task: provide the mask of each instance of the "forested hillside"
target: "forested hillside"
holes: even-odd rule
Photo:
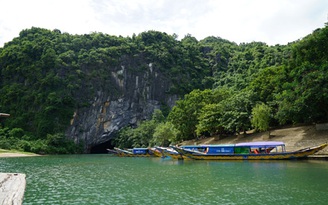
[[[271,126],[299,123],[323,122],[328,120],[328,53],[328,27],[326,26],[299,40],[285,45],[269,46],[261,42],[237,44],[217,37],[208,37],[200,41],[189,35],[178,41],[177,36],[150,30],[131,37],[112,36],[101,33],[94,33],[82,35],[74,35],[38,28],[24,29],[18,37],[7,43],[0,50],[0,112],[10,113],[11,117],[3,121],[0,136],[0,141],[7,147],[37,152],[64,153],[75,152],[76,148],[63,150],[57,149],[48,151],[47,146],[58,147],[75,147],[70,140],[75,137],[63,135],[69,126],[76,110],[90,107],[99,92],[106,92],[110,100],[117,100],[126,94],[118,82],[128,77],[119,71],[128,68],[130,73],[146,73],[150,69],[156,69],[156,76],[160,75],[166,87],[164,92],[152,94],[157,101],[164,95],[180,96],[173,108],[161,99],[160,110],[156,110],[149,119],[139,120],[132,125],[120,129],[113,142],[116,146],[127,147],[165,144],[199,137],[205,135],[226,135],[251,129],[266,130]],[[146,84],[155,84],[150,79]]]

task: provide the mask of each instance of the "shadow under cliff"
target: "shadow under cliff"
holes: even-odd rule
[[[107,149],[113,149],[113,146],[110,139],[109,141],[107,141],[105,142],[91,147],[89,153],[92,154],[103,154],[108,153]]]

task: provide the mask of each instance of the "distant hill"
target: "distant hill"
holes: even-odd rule
[[[101,147],[117,145],[141,146],[192,139],[202,136],[211,136],[232,134],[253,129],[264,130],[270,127],[303,123],[328,122],[328,26],[317,30],[300,40],[284,45],[269,46],[263,42],[254,42],[237,44],[221,38],[210,36],[199,41],[189,34],[179,41],[176,36],[156,31],[147,31],[131,37],[113,36],[97,32],[81,35],[75,35],[64,33],[57,29],[53,30],[32,27],[21,31],[18,37],[7,43],[0,50],[0,112],[9,113],[11,117],[2,122],[2,127],[10,129],[21,128],[13,132],[6,130],[0,132],[8,134],[0,139],[6,141],[6,146],[10,146],[14,143],[22,149],[31,149],[30,141],[37,142],[38,151],[45,145],[37,141],[40,140],[49,145],[59,148],[63,144],[62,135],[78,144],[83,144],[85,152],[90,152],[97,146]],[[161,110],[164,121],[151,121],[155,110]],[[172,131],[173,135],[166,136],[167,130]],[[157,127],[157,133],[163,132],[158,136],[154,136]],[[151,125],[143,124],[149,121]]]

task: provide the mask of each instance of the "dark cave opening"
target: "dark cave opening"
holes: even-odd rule
[[[113,149],[113,146],[110,139],[109,141],[107,141],[103,143],[95,145],[90,148],[90,154],[103,154],[108,153],[107,149]]]

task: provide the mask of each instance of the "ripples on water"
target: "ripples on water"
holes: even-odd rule
[[[328,200],[328,190],[327,186],[328,178],[328,162],[324,161],[196,161],[187,160],[182,161],[154,158],[119,158],[106,155],[78,155],[76,156],[54,156],[19,158],[0,158],[0,172],[18,172],[25,173],[27,177],[27,184],[24,201],[24,205],[45,204],[157,204],[269,204],[326,204]]]

